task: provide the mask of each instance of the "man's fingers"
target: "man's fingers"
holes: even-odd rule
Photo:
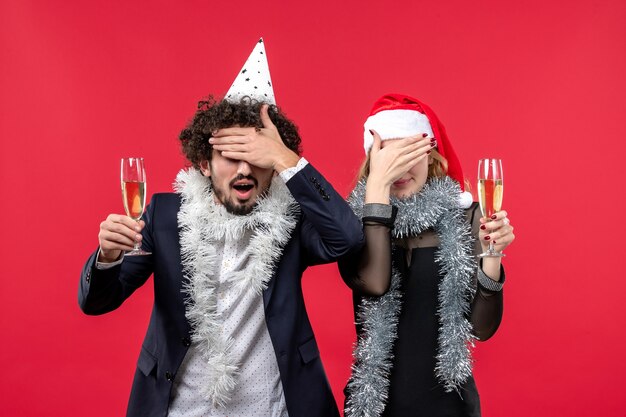
[[[213,131],[209,143],[214,144],[233,143],[237,143],[242,140],[249,141],[259,133],[261,129],[257,127],[232,127],[228,128],[224,128]],[[273,130],[277,130],[269,115],[269,105],[265,104],[260,107],[260,118],[264,128]]]
[[[115,214],[111,214],[107,218],[100,226],[99,238],[101,246],[105,246],[109,241],[124,244],[128,244],[129,242],[140,241],[142,238],[141,231],[146,224],[142,221],[138,222],[130,218],[131,217]]]
[[[223,153],[224,152],[245,152],[249,151],[248,146],[244,144],[216,144],[212,147],[216,150]]]
[[[228,136],[244,136],[253,134],[255,131],[255,127],[232,127],[230,128],[225,128],[217,130],[212,133],[212,138],[222,138]]]
[[[235,151],[221,151],[221,155],[225,158],[241,161],[247,161],[248,155],[249,154],[245,152]]]
[[[261,122],[262,122],[264,128],[272,129],[276,129],[274,124],[269,116],[269,105],[265,104],[261,106],[260,113]]]
[[[136,241],[127,236],[123,234],[113,232],[105,230],[100,233],[100,246],[105,250],[132,250],[133,247]],[[141,236],[139,234],[137,242],[141,240]]]
[[[122,225],[137,232],[141,231],[146,224],[142,221],[137,222],[137,221],[129,217],[124,215],[114,214],[110,214],[105,222],[101,222],[101,229],[105,224],[109,223],[113,225],[117,224]]]
[[[253,139],[248,135],[240,135],[242,136],[234,135],[227,136],[213,137],[209,139],[209,143],[215,146],[233,144],[243,144],[250,143]]]

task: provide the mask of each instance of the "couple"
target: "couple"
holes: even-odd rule
[[[469,346],[476,339],[484,340],[496,332],[501,316],[504,275],[499,258],[486,258],[478,265],[473,255],[492,240],[500,251],[513,240],[512,228],[502,210],[489,222],[476,213],[476,205],[462,198],[462,173],[442,125],[427,106],[407,96],[386,95],[377,102],[365,125],[365,148],[367,155],[358,183],[347,203],[309,162],[300,157],[300,138],[296,127],[275,105],[264,47],[261,39],[224,99],[202,101],[191,123],[180,134],[182,150],[193,167],[178,173],[174,193],[154,195],[141,222],[113,213],[100,225],[100,247],[88,260],[80,277],[79,304],[86,314],[102,314],[115,309],[154,273],[154,302],[152,315],[140,354],[128,408],[128,416],[339,416],[324,370],[303,300],[300,279],[307,266],[339,260],[341,275],[354,292],[358,338],[352,375],[347,387],[345,416],[414,415],[480,415],[478,397],[472,377]],[[139,241],[151,256],[123,257]]]

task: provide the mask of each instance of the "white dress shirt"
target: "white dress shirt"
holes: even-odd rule
[[[246,250],[252,231],[248,230],[239,238],[226,237],[225,241],[219,243],[216,249],[221,255],[219,275],[219,286],[217,292],[217,310],[223,319],[222,336],[233,341],[229,354],[239,365],[239,374],[237,378],[237,387],[226,409],[215,409],[200,393],[207,367],[196,344],[191,345],[175,379],[168,417],[232,417],[237,416],[248,417],[288,417],[287,410],[275,352],[266,325],[262,294],[256,294],[251,290],[238,291],[229,277],[235,272],[244,269],[251,255]]]

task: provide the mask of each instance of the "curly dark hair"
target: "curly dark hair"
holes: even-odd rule
[[[225,100],[217,101],[212,95],[198,103],[198,109],[190,123],[181,131],[179,137],[184,155],[192,164],[195,168],[199,169],[199,165],[202,160],[211,161],[212,151],[212,146],[209,142],[212,132],[219,129],[232,127],[236,125],[243,127],[263,127],[260,117],[260,110],[263,103],[245,96],[237,103],[232,103]],[[297,154],[301,155],[301,139],[299,135],[297,126],[275,105],[270,105],[268,109],[269,117],[277,128],[280,135],[286,146]]]

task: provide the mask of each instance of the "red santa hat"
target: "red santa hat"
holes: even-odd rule
[[[447,160],[448,166],[447,175],[458,182],[462,192],[459,198],[460,206],[466,208],[472,204],[472,197],[470,193],[464,191],[464,179],[461,166],[457,156],[447,136],[445,128],[431,108],[413,97],[400,94],[386,94],[377,100],[374,104],[367,119],[364,124],[364,147],[366,154],[371,149],[373,142],[373,136],[369,131],[374,130],[379,134],[382,140],[403,138],[425,133],[430,137],[436,138],[437,142],[436,150]]]

